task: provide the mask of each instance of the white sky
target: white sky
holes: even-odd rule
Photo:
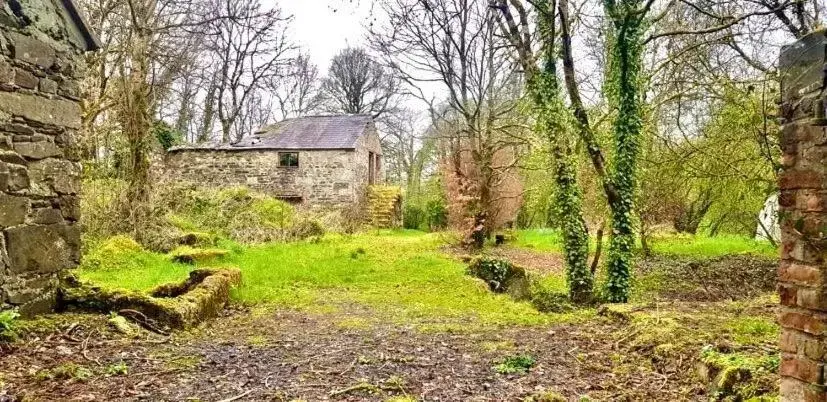
[[[274,3],[280,6],[285,15],[293,15],[294,19],[292,25],[292,38],[301,48],[302,52],[308,52],[313,63],[317,65],[322,75],[326,74],[331,58],[340,50],[349,46],[359,46],[364,44],[365,31],[364,27],[371,15],[371,8],[370,1],[346,0],[263,0],[265,7],[269,6]]]

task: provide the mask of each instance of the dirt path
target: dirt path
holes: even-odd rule
[[[651,363],[616,349],[615,336],[620,327],[603,319],[587,325],[487,331],[429,334],[402,327],[347,325],[329,315],[317,316],[294,312],[251,313],[238,311],[194,332],[178,334],[167,340],[144,332],[134,340],[113,332],[101,316],[61,316],[54,332],[20,344],[4,352],[0,362],[0,400],[188,400],[217,401],[237,397],[241,400],[386,400],[392,396],[409,395],[420,400],[447,401],[481,401],[520,400],[539,391],[554,391],[573,399],[586,394],[598,400],[689,400],[702,389],[694,389],[686,378],[660,374],[651,369]],[[527,374],[497,374],[492,367],[499,358],[516,353],[530,353],[538,362]],[[116,369],[126,363],[126,375]]]

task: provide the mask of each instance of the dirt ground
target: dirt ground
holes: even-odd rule
[[[362,306],[343,306],[335,312],[313,313],[258,307],[253,309],[231,306],[225,315],[195,330],[162,336],[134,327],[132,336],[117,332],[104,315],[62,314],[36,320],[20,342],[0,347],[0,401],[124,400],[179,401],[289,401],[293,400],[382,401],[404,396],[423,401],[521,401],[538,393],[554,392],[576,402],[583,396],[602,401],[657,401],[709,400],[708,385],[696,375],[698,352],[705,342],[718,342],[714,333],[696,343],[686,342],[665,356],[650,346],[673,340],[645,339],[640,326],[623,317],[598,315],[577,323],[525,327],[477,328],[472,321],[460,332],[430,332],[384,321]],[[734,294],[728,286],[723,298],[678,297],[675,301],[650,304],[637,308],[637,314],[663,315],[664,311],[694,326],[704,315],[745,314],[773,320],[774,304],[763,304],[728,310],[723,301]],[[499,374],[493,367],[505,357],[521,354],[533,355],[537,362],[527,373]],[[556,257],[511,251],[509,257],[531,266],[552,266]],[[719,287],[705,280],[692,288],[703,288],[702,296]],[[748,269],[747,279],[766,276],[763,268]],[[704,271],[692,264],[684,270],[695,277]],[[759,353],[777,353],[772,343]]]
[[[342,325],[341,322],[359,322],[356,316],[340,317],[281,311],[267,313],[234,311],[198,330],[166,337],[143,332],[132,339],[112,330],[102,315],[69,315],[56,317],[53,330],[2,351],[0,400],[99,400],[208,401],[233,400],[266,401],[313,400],[383,401],[397,395],[409,395],[423,401],[518,401],[541,391],[553,391],[574,400],[585,394],[596,400],[707,400],[706,388],[694,375],[690,361],[661,365],[650,356],[630,350],[624,345],[625,322],[599,317],[586,323],[553,326],[549,328],[511,328],[499,331],[486,330],[427,334],[403,327],[378,325]],[[538,362],[527,374],[498,374],[492,367],[501,357],[515,353],[530,353]],[[125,365],[125,373],[112,369]]]

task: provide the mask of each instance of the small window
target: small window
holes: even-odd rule
[[[279,152],[279,167],[299,167],[299,156],[298,152]]]

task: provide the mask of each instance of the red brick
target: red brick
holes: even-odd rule
[[[803,392],[804,390],[803,401],[806,402],[827,402],[827,392],[824,386],[809,385],[804,387]]]
[[[822,212],[827,210],[827,192],[820,190],[802,190],[797,192],[796,199],[795,208],[801,211],[808,212]]]
[[[806,383],[790,377],[782,377],[780,384],[780,392],[782,396],[782,401],[809,402],[827,402],[827,395],[824,391],[824,386],[820,386]]]
[[[778,289],[779,294],[780,298],[780,303],[785,306],[797,306],[797,296],[798,290],[796,286],[787,285],[783,284],[779,284]]]
[[[827,311],[827,297],[825,297],[823,290],[815,288],[798,288],[795,296],[797,305],[809,309],[821,311]]]
[[[823,175],[818,171],[810,169],[804,169],[800,170],[790,170],[782,173],[779,179],[779,186],[782,190],[807,188],[820,189],[824,184]]]
[[[798,195],[799,191],[793,190],[789,190],[780,192],[779,197],[779,207],[783,208],[794,207],[796,206],[796,202]]]
[[[799,336],[795,331],[789,330],[782,330],[779,347],[782,352],[791,353],[795,354],[798,350],[799,340]]]
[[[779,270],[779,280],[783,282],[787,282],[814,286],[818,286],[822,284],[822,272],[820,268],[815,266],[797,263],[790,261],[782,261]]]
[[[822,335],[825,331],[825,325],[824,321],[816,317],[812,314],[803,313],[787,310],[780,312],[778,322],[784,328],[790,328],[799,330],[814,335]]]
[[[781,376],[792,377],[811,384],[823,385],[823,364],[804,358],[800,358],[792,355],[783,355],[779,373]]]

